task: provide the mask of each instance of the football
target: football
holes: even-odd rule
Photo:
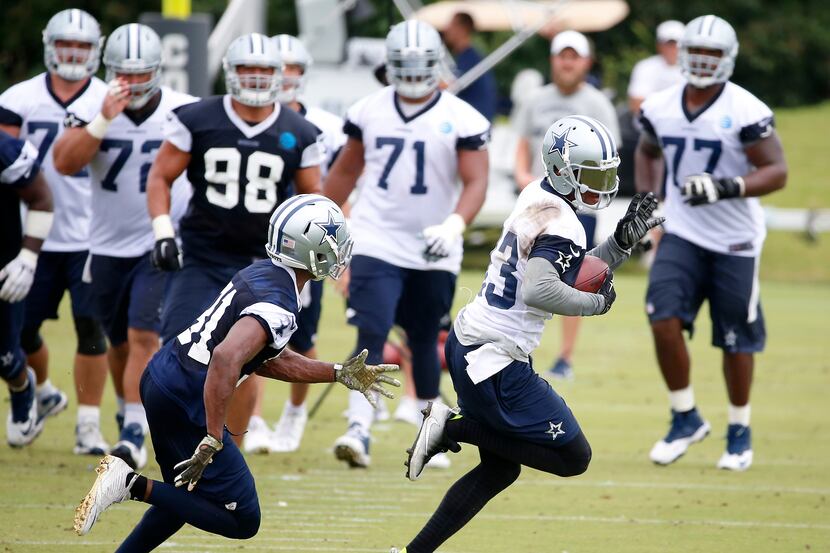
[[[581,265],[574,284],[574,288],[584,292],[596,293],[604,283],[610,271],[608,264],[600,258],[590,255],[586,255]]]

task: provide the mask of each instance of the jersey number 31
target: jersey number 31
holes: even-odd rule
[[[280,156],[256,150],[247,157],[245,176],[244,206],[249,213],[270,213],[274,208],[278,199],[277,184],[281,179],[285,164]],[[240,201],[240,190],[242,155],[238,149],[216,147],[206,151],[204,156],[205,170],[205,180],[212,185],[207,186],[206,197],[210,203],[226,209],[233,209]],[[213,185],[223,185],[224,190]]]

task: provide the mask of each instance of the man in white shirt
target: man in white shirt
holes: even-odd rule
[[[640,106],[647,96],[652,93],[657,92],[684,81],[678,61],[678,44],[683,35],[685,26],[682,22],[674,20],[667,20],[658,25],[656,31],[657,49],[658,53],[640,61],[635,65],[632,71],[628,89],[628,100],[631,113],[635,115],[639,112]]]

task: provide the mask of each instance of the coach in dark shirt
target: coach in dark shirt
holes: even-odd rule
[[[454,16],[443,32],[443,40],[455,58],[457,71],[457,76],[461,76],[480,62],[483,58],[471,44],[472,36],[475,31],[474,21],[468,13],[458,12]],[[489,70],[466,88],[456,95],[470,104],[489,120],[492,121],[495,115],[497,102],[497,90],[496,81],[493,72]]]

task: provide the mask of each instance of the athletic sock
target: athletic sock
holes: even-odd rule
[[[474,468],[450,487],[436,511],[416,537],[404,549],[409,553],[431,553],[460,529],[487,504],[487,502],[510,485],[518,478],[521,468],[519,464],[511,462],[485,450],[481,450],[481,463]]]
[[[737,424],[748,427],[750,424],[751,408],[749,404],[742,406],[735,406],[730,404],[728,408],[728,424]]]
[[[350,426],[356,423],[365,429],[367,433],[371,427],[372,422],[374,418],[374,409],[362,393],[357,391],[352,390],[349,394],[348,425]]]
[[[284,413],[290,415],[297,415],[305,413],[306,409],[305,407],[305,403],[300,404],[299,406],[295,406],[290,400],[286,400],[284,408]]]
[[[148,479],[140,474],[132,472],[127,475],[125,485],[129,486],[134,477],[135,479],[130,490],[130,499],[140,501],[144,501],[145,496],[148,483]]]
[[[139,424],[145,434],[148,432],[148,425],[144,408],[142,404],[137,402],[129,402],[125,404],[125,413],[124,426],[125,428],[133,424]]]
[[[117,414],[121,415],[123,417],[125,413],[125,407],[126,403],[123,397],[119,396],[116,396],[117,406]]]
[[[669,396],[671,407],[674,411],[682,413],[694,409],[695,405],[695,399],[693,389],[691,385],[683,389],[669,392]]]
[[[47,378],[42,384],[36,386],[36,394],[39,399],[53,394],[57,392],[57,388],[51,383],[50,379]]]
[[[98,427],[100,426],[100,406],[78,404],[77,415],[77,425],[86,424],[92,424]]]

